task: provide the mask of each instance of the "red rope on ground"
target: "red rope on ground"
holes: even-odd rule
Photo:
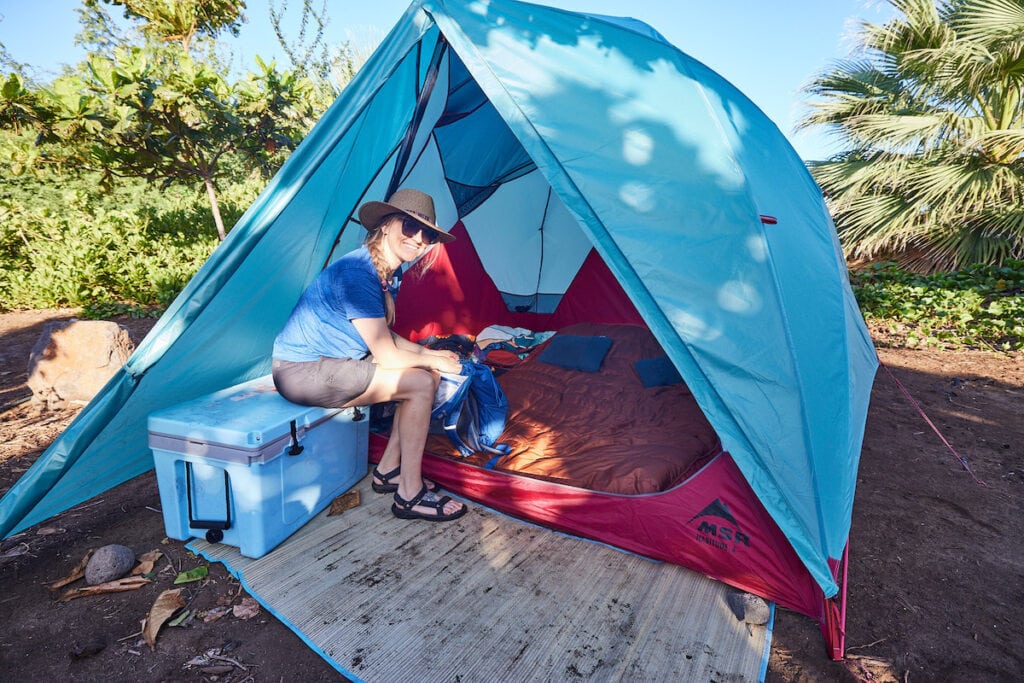
[[[879,359],[879,364],[888,374],[910,402],[917,410],[926,422],[939,437],[948,449],[978,484],[982,486],[988,486],[985,482],[978,479],[971,469],[966,459],[957,452],[941,433],[934,423],[928,417],[918,403],[904,386],[884,363]]]

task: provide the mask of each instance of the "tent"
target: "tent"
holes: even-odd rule
[[[831,656],[841,657],[845,602],[842,577],[868,399],[878,360],[848,283],[845,263],[819,189],[782,134],[761,111],[725,80],[637,20],[575,13],[509,0],[417,0],[112,380],[0,501],[0,531],[7,537],[152,468],[145,419],[153,411],[269,372],[270,346],[302,290],[326,264],[357,245],[365,233],[354,218],[358,206],[401,186],[424,189],[437,199],[439,222],[458,233],[446,271],[461,293],[491,291],[486,308],[447,310],[434,332],[472,324],[572,323],[607,315],[646,325],[683,379],[721,441],[722,453],[685,482],[657,495],[611,496],[447,462],[425,465],[451,489],[531,519],[707,573],[820,620]],[[476,266],[460,276],[459,259]]]

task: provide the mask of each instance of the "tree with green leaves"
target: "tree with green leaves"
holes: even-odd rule
[[[21,73],[25,66],[17,62],[14,59],[8,52],[6,47],[2,41],[0,41],[0,70],[10,73]]]
[[[41,152],[36,144],[36,131],[40,109],[36,94],[29,90],[25,81],[19,73],[10,72],[0,86],[0,161],[12,175],[21,175],[27,169],[35,167]]]
[[[160,0],[103,0],[109,4],[124,5],[127,17],[141,22],[142,45],[115,44],[123,38],[111,30],[109,17],[97,0],[88,0],[83,11],[87,39],[102,44],[105,49],[90,53],[78,70],[60,77],[37,93],[42,109],[34,121],[44,133],[43,140],[59,143],[61,152],[84,169],[100,171],[108,184],[117,176],[141,177],[156,183],[200,183],[207,195],[220,238],[227,236],[217,199],[217,180],[224,172],[226,160],[241,161],[243,167],[258,170],[269,176],[300,141],[319,114],[309,80],[292,71],[282,72],[256,57],[259,70],[232,83],[219,63],[192,55],[200,43],[237,26],[244,3],[221,0],[189,0],[183,3]],[[8,94],[17,95],[14,83],[4,88],[5,102]]]
[[[268,8],[271,25],[279,44],[294,67],[304,72],[311,72],[322,79],[329,73],[331,65],[324,34],[329,21],[326,12],[326,0],[323,1],[319,11],[314,7],[311,0],[303,0],[299,20],[299,35],[295,41],[288,40],[283,27],[283,19],[288,10],[288,0],[283,0],[280,6],[275,5],[274,0],[269,0]],[[307,31],[312,27],[315,33],[312,39],[307,38]]]
[[[27,84],[21,75],[16,72],[8,73],[6,80],[0,86],[0,127],[9,129],[16,133],[22,132],[25,128],[33,125],[38,116],[38,105],[37,98],[33,92],[28,89]]]
[[[102,0],[109,4],[122,6],[126,17],[143,20],[142,30],[145,35],[159,42],[178,42],[187,53],[198,34],[214,38],[224,30],[238,36],[239,22],[244,21],[245,0]],[[86,0],[86,4],[95,7],[98,0]]]
[[[828,161],[811,163],[811,170],[828,198],[847,256],[858,259],[891,259],[917,271],[955,270],[972,264],[1000,265],[1024,257],[1024,0],[888,0],[898,14],[883,26],[866,23],[860,27],[858,53],[815,78],[804,91],[814,98],[801,127],[825,126],[840,137],[845,152]]]
[[[227,236],[218,205],[216,183],[226,156],[240,155],[269,175],[282,162],[282,153],[298,144],[315,116],[307,104],[308,82],[291,72],[280,74],[273,65],[258,61],[262,72],[248,75],[233,85],[213,67],[193,58],[174,46],[119,48],[113,58],[92,55],[86,62],[88,77],[64,76],[43,91],[54,116],[46,130],[70,146],[78,142],[77,153],[84,166],[101,172],[108,183],[117,175],[145,178],[155,183],[200,182],[205,188],[220,238]]]
[[[285,29],[285,15],[290,12],[288,0],[281,0],[279,7],[274,0],[269,0],[269,16],[272,29],[292,69],[309,76],[316,88],[316,94],[323,109],[327,108],[356,74],[379,44],[382,36],[374,35],[372,29],[362,30],[358,41],[348,40],[330,50],[324,37],[329,21],[326,10],[327,0],[321,0],[319,10],[314,5],[314,0],[303,0],[298,10],[298,36],[293,40],[289,38]]]

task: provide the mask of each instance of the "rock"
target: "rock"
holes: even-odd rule
[[[112,544],[101,547],[95,551],[87,564],[85,571],[86,582],[90,585],[96,585],[121,578],[128,574],[135,564],[135,556],[132,550],[122,545]]]
[[[47,323],[42,334],[30,352],[27,384],[33,392],[33,402],[51,408],[57,407],[69,402],[89,402],[126,361],[134,350],[134,344],[125,328],[113,322],[105,321],[87,321],[72,319]]]
[[[757,596],[747,593],[734,592],[727,595],[727,603],[738,620],[755,625],[762,625],[767,623],[770,617],[770,607],[765,600]]]

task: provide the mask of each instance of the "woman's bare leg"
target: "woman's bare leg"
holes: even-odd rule
[[[379,471],[386,473],[390,472],[399,466],[401,453],[400,449],[401,437],[396,425],[400,424],[400,416],[402,409],[403,402],[398,402],[395,411],[392,422],[392,430],[386,447],[381,456],[378,466]]]
[[[395,448],[398,452],[401,471],[398,484],[398,495],[405,500],[410,500],[418,494],[423,486],[422,471],[422,459],[429,426],[430,414],[439,376],[429,371],[415,368],[396,370],[377,368],[370,385],[364,394],[351,401],[349,405],[365,405],[385,401],[396,400],[400,402],[392,429],[392,439],[397,435],[398,442]],[[445,515],[456,512],[464,505],[457,501],[450,501],[444,508]],[[430,508],[419,508],[421,512],[429,512]]]

